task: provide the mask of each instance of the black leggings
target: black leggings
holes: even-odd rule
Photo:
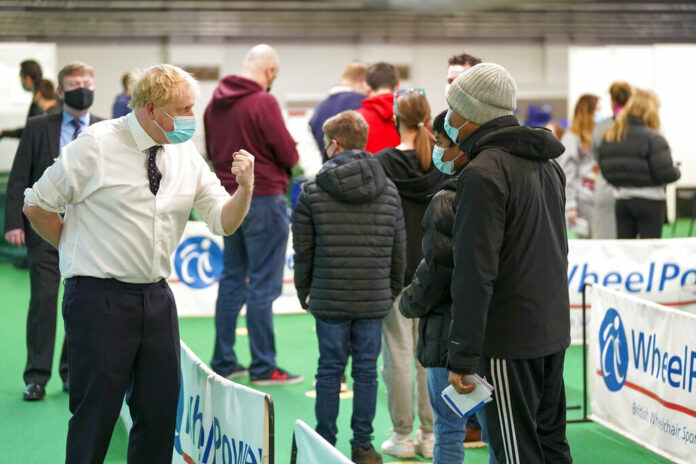
[[[621,199],[616,201],[615,207],[617,230],[617,238],[622,239],[630,239],[639,237],[643,239],[654,238],[661,238],[662,230],[665,219],[666,207],[664,200],[652,200],[637,198],[631,199]]]

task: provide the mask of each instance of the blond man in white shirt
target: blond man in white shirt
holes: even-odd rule
[[[253,186],[253,156],[244,151],[235,152],[231,170],[241,187],[230,197],[189,139],[196,130],[193,107],[199,94],[197,81],[184,70],[167,64],[149,67],[134,83],[130,115],[92,125],[62,151],[61,155],[25,195],[24,211],[38,234],[59,249],[61,276],[66,279],[63,307],[70,371],[70,409],[73,415],[69,422],[66,462],[103,462],[125,393],[134,420],[128,447],[128,462],[171,462],[179,388],[179,335],[175,300],[165,280],[170,273],[170,257],[180,240],[191,209],[195,208],[214,233],[228,236],[236,230],[248,212]],[[58,213],[65,211],[64,220]]]

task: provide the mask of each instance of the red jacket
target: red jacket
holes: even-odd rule
[[[228,75],[220,81],[205,112],[204,119],[207,156],[212,161],[216,174],[229,193],[233,193],[238,185],[234,175],[230,172],[233,153],[243,148],[255,156],[254,174],[255,178],[253,196],[285,194],[287,190],[292,168],[298,161],[298,154],[295,146],[295,142],[287,130],[278,104],[274,97],[254,81],[234,75]]]
[[[393,119],[393,93],[389,92],[365,98],[362,102],[362,107],[358,111],[365,119],[369,127],[368,139],[365,150],[373,154],[385,148],[394,147],[400,145],[400,137],[398,132],[395,127]]]

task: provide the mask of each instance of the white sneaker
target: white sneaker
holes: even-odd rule
[[[417,436],[414,447],[417,454],[427,459],[433,459],[434,437],[434,433],[426,433],[419,429],[417,432]]]
[[[381,451],[386,454],[400,458],[411,458],[415,457],[415,450],[413,438],[409,435],[404,435],[396,433],[393,433],[391,437],[381,445]]]

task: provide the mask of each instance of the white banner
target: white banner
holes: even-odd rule
[[[269,464],[268,421],[265,394],[225,379],[217,375],[198,359],[185,344],[181,341],[181,360],[182,382],[177,413],[177,422],[173,463],[178,464],[207,464],[211,463],[226,464],[240,463],[251,464]]]
[[[223,267],[223,238],[212,234],[204,222],[198,221],[188,221],[179,246],[171,257],[172,273],[168,281],[176,300],[179,316],[214,316],[218,290],[218,283]],[[294,269],[293,264],[292,233],[289,234],[283,277],[282,295],[274,302],[273,313],[303,313],[294,286]]]
[[[696,313],[696,237],[676,239],[632,240],[569,240],[569,259],[568,277],[571,314],[571,337],[574,344],[582,343],[582,290],[584,283],[592,283],[624,291],[630,294],[658,303]]]
[[[296,464],[352,464],[352,461],[345,456],[304,422],[298,419],[295,423],[294,428],[294,435],[297,451]]]
[[[588,334],[589,346],[589,362],[588,371],[592,414],[591,419],[673,461],[686,464],[696,462],[696,316],[688,313],[646,301],[624,292],[593,286],[590,291],[592,296],[592,318]]]

